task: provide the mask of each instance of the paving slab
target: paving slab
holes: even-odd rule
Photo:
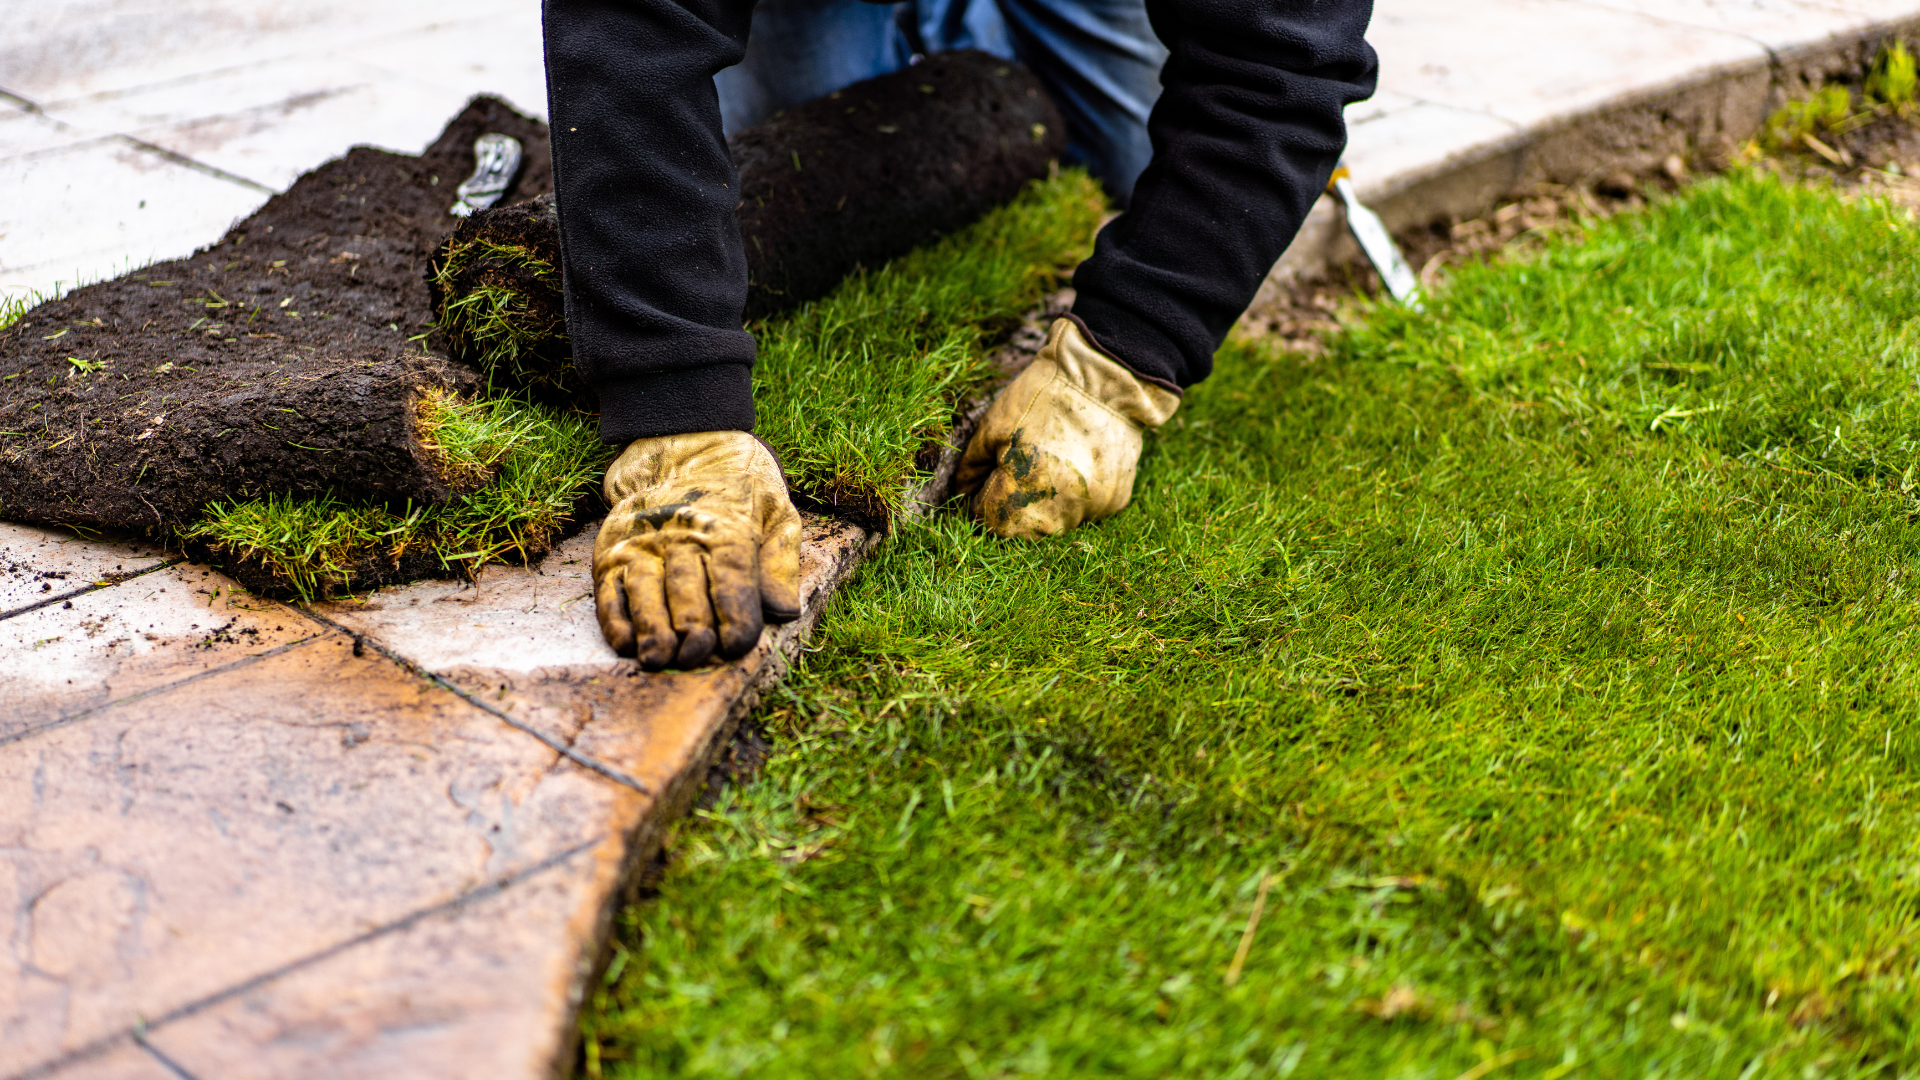
[[[15,7],[0,29],[0,89],[50,107],[90,96],[116,93],[245,65],[324,53],[451,23],[499,18],[503,33],[498,45],[524,51],[523,21],[515,18],[532,6],[518,0],[463,0],[458,5],[441,0],[315,0],[296,4],[283,0],[39,0]]]
[[[164,565],[172,556],[165,547],[140,539],[117,541],[83,538],[71,532],[0,522],[0,621],[29,608],[62,601]]]
[[[252,211],[264,197],[261,190],[214,175],[120,136],[109,136],[0,159],[0,190],[9,194],[0,204],[0,288],[51,296],[74,286],[131,271],[159,259],[186,254],[218,238],[232,222]]]
[[[52,602],[0,622],[0,654],[25,660],[0,667],[0,700],[10,704],[0,719],[0,746],[48,726],[72,723],[114,703],[124,703],[186,679],[279,651],[317,636],[314,624],[286,607],[232,589],[226,578],[204,567],[176,563],[145,572],[108,571],[120,579],[119,587],[94,588],[57,603]]]
[[[1876,6],[1904,11],[1899,5],[1852,5],[1842,1],[1829,3],[1804,0],[1586,0],[1592,4],[1642,16],[1662,22],[1746,37],[1771,50],[1795,47],[1863,29],[1877,21],[1878,16],[1870,9]]]
[[[438,134],[447,117],[457,112],[470,95],[336,56],[297,56],[289,59],[253,64],[122,92],[43,107],[45,114],[79,130],[124,133],[146,143],[278,191],[321,162],[341,153],[339,130],[352,126],[360,143],[413,154]]]
[[[760,686],[778,676],[832,593],[875,539],[857,526],[812,518],[803,537],[803,620],[772,631],[743,662],[648,676],[601,643],[582,595],[590,533],[563,545],[535,568],[492,568],[470,587],[427,582],[304,611],[251,597],[208,568],[165,559],[142,575],[0,620],[0,655],[36,659],[0,667],[0,698],[27,710],[0,724],[0,909],[8,913],[0,962],[0,1077],[136,1075],[156,1053],[193,1076],[546,1076],[564,1061],[571,1018],[623,882],[697,790],[711,756]],[[156,554],[133,544],[84,555],[49,531],[3,526],[4,552],[53,547],[73,574]],[[20,643],[51,631],[74,636],[60,642]]]
[[[803,546],[804,619],[771,631],[741,663],[646,675],[601,642],[588,589],[592,525],[532,567],[488,567],[472,582],[424,582],[303,609],[250,596],[217,573],[156,545],[0,524],[0,981],[0,1078],[544,1077],[568,1068],[571,1024],[623,888],[697,792],[715,752],[763,687],[780,676],[835,589],[879,540],[859,527],[809,516]],[[469,94],[499,92],[530,113],[544,112],[537,6],[522,0],[317,0],[44,0],[0,23],[0,227],[0,291],[50,291],[193,250],[296,176],[359,143],[416,151]],[[1920,27],[1919,0],[1379,0],[1371,38],[1383,57],[1382,93],[1351,111],[1349,161],[1361,189],[1395,225],[1484,211],[1500,195],[1623,159],[1639,164],[1752,130],[1774,96],[1854,63],[1886,33]],[[1277,274],[1355,256],[1331,203],[1321,203]]]
[[[1455,4],[1382,4],[1375,17],[1373,36],[1379,48],[1383,39],[1420,42],[1421,63],[1382,64],[1380,88],[1423,102],[1472,111],[1525,126],[1537,126],[1722,67],[1767,61],[1766,48],[1741,34],[1678,23],[1661,23],[1637,13],[1567,0],[1473,0],[1474,18],[1462,18]],[[1522,34],[1519,28],[1552,26],[1553,33]],[[1490,23],[1506,32],[1488,33]]]

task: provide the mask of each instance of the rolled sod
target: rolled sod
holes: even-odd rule
[[[302,177],[207,249],[44,302],[0,332],[0,519],[171,533],[258,592],[309,596],[465,571],[496,558],[534,559],[594,510],[590,481],[603,450],[590,436],[592,400],[575,378],[564,335],[547,129],[495,99],[476,98],[420,156],[360,147]],[[736,139],[755,312],[764,313],[824,294],[856,267],[874,267],[1013,198],[1031,178],[1047,175],[1063,143],[1061,122],[1035,81],[1018,68],[979,54],[952,54],[779,115]],[[464,220],[449,215],[457,185],[473,170],[473,140],[490,131],[521,140],[526,160],[502,207]],[[517,399],[524,392],[558,411]]]
[[[27,312],[0,336],[0,517],[50,524],[172,530],[185,527],[211,502],[268,495],[328,495],[395,505],[444,503],[487,479],[451,465],[433,441],[422,407],[475,389],[480,381],[471,370],[428,353],[420,344],[428,309],[419,269],[451,226],[454,189],[472,168],[471,143],[484,131],[501,131],[523,139],[528,154],[515,192],[522,198],[552,189],[545,128],[491,98],[473,100],[419,157],[360,147],[302,177],[205,250],[75,291]]]
[[[1029,181],[1046,176],[1065,147],[1064,123],[1036,78],[1018,66],[974,50],[937,54],[905,70],[863,82],[776,115],[730,139],[742,196],[736,212],[749,270],[747,316],[756,319],[822,296],[856,268],[878,266],[1013,199]],[[572,368],[563,317],[557,216],[550,195],[531,204],[501,207],[468,217],[435,255],[429,272],[434,312],[452,355],[479,366],[496,386],[528,389],[550,399],[577,404],[587,397]]]

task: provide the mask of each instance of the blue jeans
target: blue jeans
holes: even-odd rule
[[[1211,372],[1214,353],[1324,189],[1346,141],[1343,109],[1373,92],[1378,60],[1363,39],[1373,0],[926,0],[864,12],[856,0],[767,0],[755,34],[753,0],[542,0],[550,117],[568,324],[576,366],[599,397],[602,439],[614,443],[663,434],[751,429],[754,339],[741,325],[749,284],[737,219],[737,173],[723,131],[722,94],[741,124],[763,110],[813,97],[932,48],[960,42],[1011,52],[1052,88],[1082,159],[1132,199],[1128,210],[1103,228],[1073,277],[1075,315],[1098,346],[1142,376],[1167,386],[1188,387]],[[1157,36],[1171,51],[1156,80]]]
[[[1022,63],[1043,82],[1068,123],[1068,163],[1085,165],[1123,206],[1151,156],[1146,119],[1160,92],[1159,74],[1168,53],[1151,31],[1144,0],[912,0],[887,6],[856,0],[758,0],[744,60],[716,76],[723,122],[729,132],[751,125],[775,111],[830,93],[854,82],[902,69],[918,55],[968,47]]]

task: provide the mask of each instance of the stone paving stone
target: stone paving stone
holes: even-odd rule
[[[1653,22],[1643,15],[1564,0],[1474,0],[1470,3],[1380,5],[1370,36],[1381,53],[1406,58],[1397,63],[1382,63],[1381,88],[1425,102],[1486,114],[1530,128],[1735,64],[1765,64],[1769,55],[1759,43],[1734,33]]]
[[[1844,1],[1816,3],[1799,0],[1586,0],[1591,3],[1671,23],[1745,36],[1771,49],[1796,46],[1864,28],[1876,20],[1870,12],[1851,7]]]
[[[427,671],[443,673],[462,667],[507,671],[525,671],[574,665],[624,670],[623,664],[604,643],[598,628],[591,593],[590,564],[595,530],[589,527],[558,545],[535,567],[490,566],[482,569],[474,582],[430,581],[376,590],[356,599],[320,605],[317,610],[346,629],[370,635]]]
[[[756,687],[783,671],[785,659],[819,617],[834,590],[876,540],[858,526],[807,515],[802,548],[802,620],[768,632],[759,648],[742,662],[685,672],[641,673],[635,663],[615,656],[600,637],[590,591],[591,528],[563,544],[535,568],[494,567],[482,572],[477,588],[442,581],[378,590],[361,603],[322,604],[317,613],[346,631],[364,634],[407,662],[446,681],[485,706],[543,736],[568,740],[573,748],[656,791],[698,777],[686,772],[709,752],[727,722],[744,712]],[[646,716],[647,725],[635,725],[624,718]]]
[[[306,645],[16,741],[0,757],[0,805],[18,808],[1,827],[0,897],[12,912],[10,964],[0,965],[0,1075],[86,1054],[123,1038],[142,1017],[151,1032],[171,1013],[605,836],[639,794],[562,762],[550,748],[339,633],[328,631]],[[534,952],[578,950],[536,934]]]
[[[15,103],[0,100],[0,161],[86,141],[87,136]]]
[[[0,732],[0,808],[0,910],[13,912],[0,959],[0,1076],[114,1077],[145,1066],[129,1043],[139,1020],[153,1049],[196,1076],[545,1076],[568,1050],[569,1025],[625,880],[696,793],[719,740],[791,653],[874,538],[857,526],[811,519],[802,553],[804,620],[775,630],[741,663],[648,676],[599,641],[585,593],[591,527],[536,566],[483,573],[478,589],[430,583],[382,591],[363,604],[327,604],[309,615],[233,592],[220,575],[183,563],[81,597],[126,620],[167,619],[143,669],[78,650],[61,661],[88,677],[118,679],[107,692],[64,702],[32,686],[12,696],[37,702],[55,721]],[[274,627],[276,636],[218,656],[191,651],[205,611]],[[0,621],[15,636],[86,626],[94,618],[79,602]],[[68,666],[0,667],[1,688],[57,681]]]
[[[305,172],[345,151],[342,131],[354,131],[352,142],[413,154],[433,139],[471,95],[402,77],[362,63],[333,56],[302,56],[285,60],[254,64],[47,108],[47,114],[80,130],[121,133],[277,190],[283,190]]]
[[[173,565],[130,579],[118,587],[95,590],[0,621],[0,654],[31,661],[0,666],[0,702],[9,703],[0,718],[0,747],[46,725],[66,723],[105,706],[314,637],[320,628],[292,609],[233,590],[229,580],[202,566]]]
[[[88,540],[64,531],[0,522],[0,621],[26,607],[52,601],[63,601],[88,589],[160,566],[172,555],[160,546],[141,540],[118,541]]]
[[[439,24],[498,18],[511,33],[503,38],[510,45],[539,49],[539,41],[525,42],[513,18],[528,6],[521,0],[384,0],[38,0],[12,7],[0,29],[0,88],[47,107],[92,95],[112,94],[177,79],[191,79],[228,68],[319,53],[400,36]]]
[[[439,23],[432,27],[340,47],[334,55],[425,83],[450,88],[465,98],[484,93],[504,98],[522,113],[545,119],[547,107],[544,59],[540,45],[543,33],[537,3],[518,4],[484,19]],[[436,126],[418,141],[422,144],[439,133]]]
[[[605,837],[583,850],[564,850],[498,890],[486,887],[456,909],[431,911],[416,920],[229,997],[150,1032],[148,1041],[191,1075],[207,1080],[283,1080],[288,1077],[377,1078],[424,1076],[467,1077],[546,1077],[560,1052],[568,993],[579,979],[573,964],[595,946],[594,927],[576,922],[579,895],[610,891],[620,870],[621,843]]]
[[[1525,131],[1519,124],[1480,112],[1427,102],[1415,102],[1385,111],[1352,124],[1350,147],[1344,159],[1354,177],[1355,187],[1363,201],[1390,195],[1426,177],[1447,170],[1465,158],[1485,153],[1488,147],[1517,139]]]
[[[180,1074],[168,1066],[154,1054],[129,1042],[117,1046],[89,1062],[86,1074],[87,1080],[181,1080]]]
[[[251,211],[264,197],[264,193],[176,162],[116,137],[109,137],[0,160],[0,232],[0,287],[17,286],[43,292],[118,275],[161,258],[183,255],[218,238],[233,221]]]
[[[0,89],[41,110],[25,117],[18,101],[0,104],[0,189],[14,196],[0,204],[0,296],[50,295],[159,260],[187,256],[294,178],[362,142],[416,153],[463,103],[499,75],[520,92],[515,102],[536,116],[544,112],[544,82],[526,77],[541,66],[537,6],[512,0],[472,0],[452,9],[442,0],[333,0],[305,5],[273,0],[40,0],[0,20]],[[237,184],[143,150],[128,139],[137,138],[244,181]],[[57,150],[64,156],[25,158],[22,154]]]

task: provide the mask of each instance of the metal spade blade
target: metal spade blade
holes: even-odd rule
[[[1399,302],[1417,311],[1423,309],[1417,277],[1408,265],[1379,217],[1359,202],[1345,168],[1341,167],[1335,172],[1331,187],[1343,203],[1349,230],[1381,278],[1390,294]]]

